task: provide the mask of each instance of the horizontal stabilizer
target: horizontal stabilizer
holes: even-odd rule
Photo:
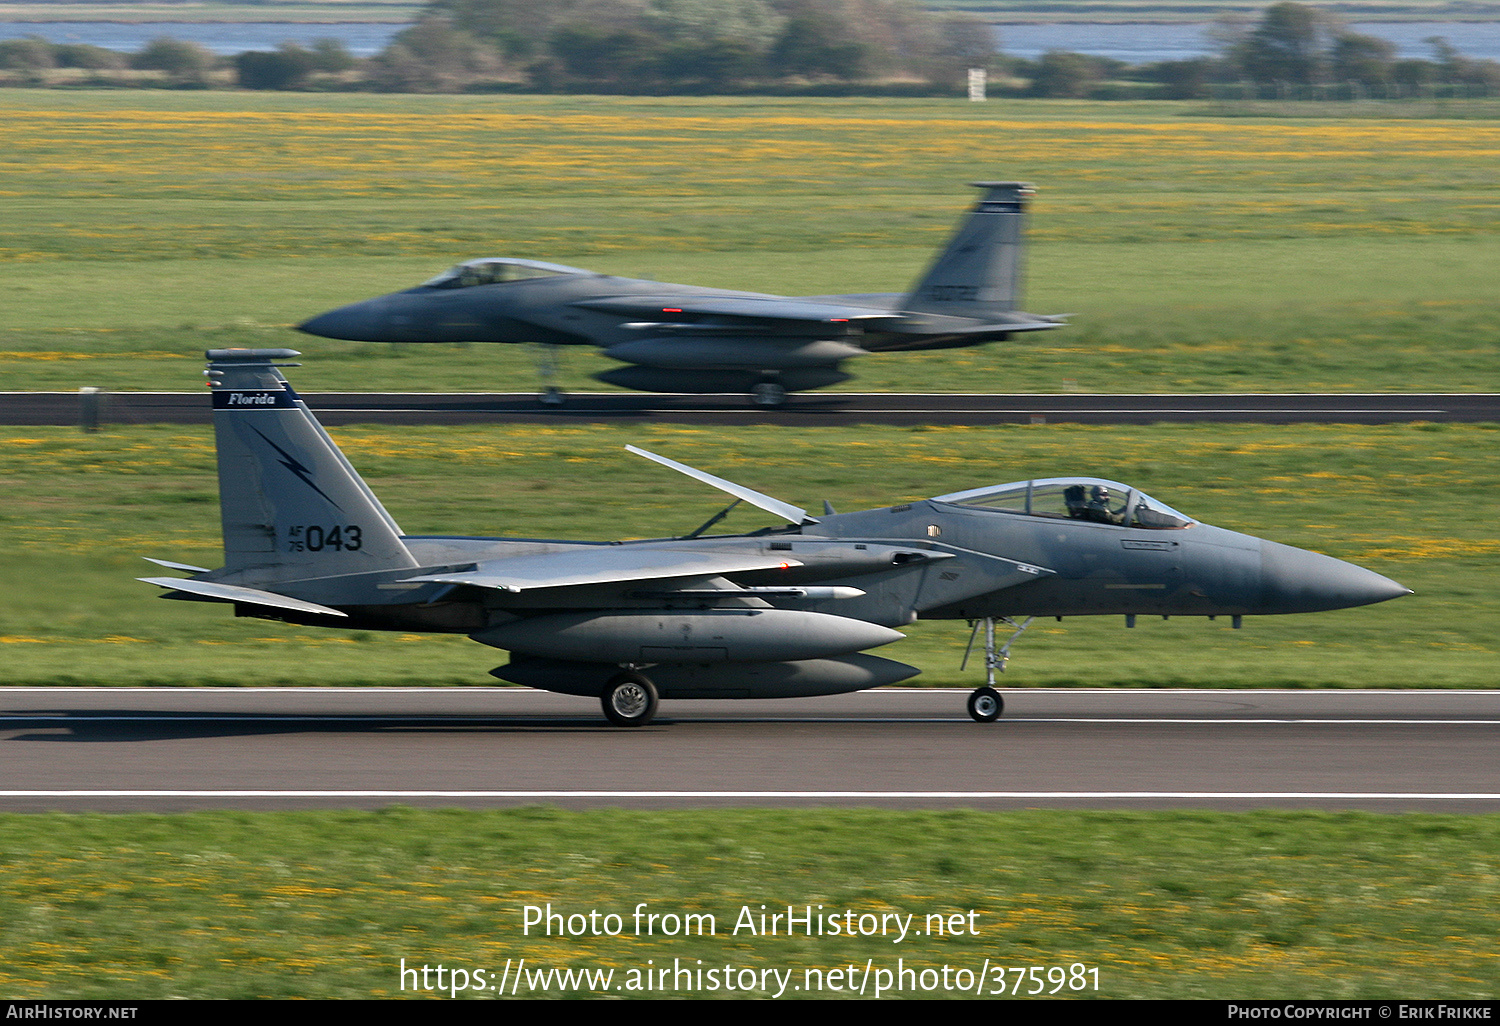
[[[1065,320],[1058,318],[1026,314],[1019,314],[1011,316],[1004,316],[978,323],[969,322],[958,318],[931,317],[923,323],[913,319],[903,324],[903,329],[914,335],[926,333],[948,336],[994,336],[1002,334],[1047,330],[1068,326]]]
[[[141,557],[148,561],[168,569],[176,570],[195,573],[206,573],[210,570],[201,567],[148,557]]]
[[[461,584],[512,592],[549,588],[720,575],[803,565],[800,561],[785,556],[739,552],[720,552],[685,549],[609,546],[589,546],[583,549],[481,562],[474,570],[405,578],[406,582]]]
[[[260,590],[211,582],[177,578],[139,578],[138,580],[211,600],[284,609],[347,618],[347,613],[326,606]]]

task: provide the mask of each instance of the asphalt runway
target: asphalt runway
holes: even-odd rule
[[[497,807],[542,803],[573,807],[829,806],[1020,808],[1299,808],[1461,812],[1500,812],[1500,691],[1232,691],[1008,690],[1005,717],[988,725],[967,719],[962,690],[890,688],[818,699],[749,701],[664,701],[657,722],[638,730],[609,727],[594,701],[518,688],[404,689],[245,689],[0,688],[0,809],[14,811],[371,808],[393,805]]]
[[[644,393],[571,393],[562,407],[544,407],[529,393],[309,393],[302,396],[325,424],[597,423],[602,422],[675,423],[710,425],[768,423],[802,426],[857,424],[940,425],[1042,424],[1047,423],[1139,424],[1175,422],[1309,423],[1500,422],[1500,393],[1428,394],[1382,393],[1282,394],[1125,394],[799,393],[781,408],[756,407],[743,395],[676,396]],[[103,396],[101,423],[208,423],[211,412],[205,392],[118,392]],[[0,425],[78,425],[83,415],[77,392],[0,392]]]

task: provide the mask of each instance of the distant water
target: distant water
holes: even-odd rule
[[[1206,24],[1103,24],[1025,25],[998,25],[998,48],[1009,55],[1032,59],[1049,50],[1066,50],[1111,58],[1134,64],[1186,59],[1213,54],[1216,49],[1205,37]],[[1500,59],[1500,22],[1474,23],[1414,22],[1410,23],[1357,23],[1349,26],[1353,32],[1385,39],[1396,45],[1398,57],[1432,59],[1432,47],[1423,40],[1439,35],[1472,59]]]
[[[189,23],[41,22],[37,23],[0,23],[0,40],[36,35],[55,43],[74,42],[91,44],[133,53],[155,38],[167,36],[196,42],[223,56],[250,50],[271,50],[285,40],[306,45],[318,38],[338,38],[356,57],[379,53],[405,25],[361,23],[308,24],[302,23]],[[1070,24],[1066,25],[1002,25],[997,28],[1000,49],[1013,56],[1034,58],[1049,50],[1066,50],[1108,57],[1134,64],[1186,59],[1215,52],[1204,35],[1204,24]],[[1431,58],[1431,47],[1422,40],[1440,35],[1470,58],[1500,60],[1500,22],[1480,23],[1419,22],[1351,24],[1351,30],[1394,42],[1400,57]]]
[[[292,41],[305,46],[320,38],[339,39],[354,56],[367,57],[382,51],[396,33],[405,28],[404,24],[374,23],[211,23],[177,22],[141,23],[94,22],[20,23],[0,23],[0,40],[38,36],[52,43],[85,43],[123,52],[137,52],[154,39],[165,36],[201,44],[216,54],[227,56],[250,50],[273,51],[281,42]]]

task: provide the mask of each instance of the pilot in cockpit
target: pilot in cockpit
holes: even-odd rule
[[[1102,485],[1093,485],[1089,492],[1089,500],[1086,505],[1085,518],[1099,523],[1118,524],[1123,523],[1123,512],[1113,512],[1110,507],[1110,496],[1109,489]]]
[[[1123,524],[1123,511],[1113,511],[1110,506],[1111,496],[1107,486],[1096,484],[1087,489],[1082,485],[1074,485],[1067,488],[1063,494],[1070,518],[1117,525]]]

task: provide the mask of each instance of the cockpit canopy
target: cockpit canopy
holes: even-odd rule
[[[1050,478],[1037,479],[946,494],[931,500],[981,509],[1032,516],[1074,520],[1150,529],[1183,529],[1195,525],[1195,521],[1140,491],[1115,481],[1093,478]]]
[[[513,258],[484,258],[464,262],[423,283],[423,288],[461,288],[572,274],[589,274],[594,273],[578,268],[532,260]]]

